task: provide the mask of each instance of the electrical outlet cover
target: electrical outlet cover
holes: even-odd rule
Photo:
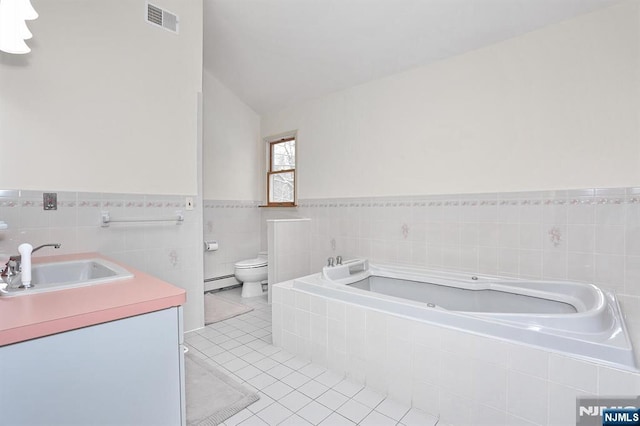
[[[43,193],[43,209],[46,210],[57,210],[57,193]]]

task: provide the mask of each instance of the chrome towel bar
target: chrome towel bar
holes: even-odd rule
[[[112,219],[110,216],[109,211],[103,211],[101,214],[101,227],[108,227],[112,223],[137,223],[160,222],[175,222],[177,226],[184,222],[184,215],[182,211],[176,211],[175,217],[167,218],[126,218]]]

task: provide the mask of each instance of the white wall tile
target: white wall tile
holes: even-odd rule
[[[499,365],[483,361],[475,361],[473,368],[473,386],[474,390],[473,399],[482,404],[487,405],[497,410],[506,411],[507,407],[507,368],[503,365]]]
[[[310,311],[310,303],[309,294],[300,292],[296,292],[292,295],[294,295],[295,301],[295,306],[298,310],[299,309],[307,311]]]
[[[567,230],[568,250],[575,252],[593,252],[595,245],[595,228],[593,225],[585,224],[568,224]]]
[[[295,333],[300,337],[304,339],[311,340],[311,321],[310,312],[299,309],[295,309],[295,321],[294,325],[295,329]]]
[[[640,256],[625,256],[625,270],[624,277],[625,283],[624,294],[635,295],[640,295]]]
[[[597,393],[598,371],[593,364],[572,358],[555,354],[551,354],[549,358],[549,380],[567,386],[589,393]]]
[[[407,373],[395,372],[395,374],[391,374],[389,378],[388,385],[386,393],[388,397],[397,402],[404,405],[410,405],[412,401],[412,391],[413,377]]]
[[[388,316],[386,324],[388,336],[391,338],[406,341],[410,341],[412,337],[413,325],[415,321],[395,316]]]
[[[547,379],[548,377],[549,363],[549,352],[524,345],[513,343],[509,343],[508,367],[513,370],[535,376],[540,378]]]
[[[636,225],[632,226],[627,225],[625,228],[625,254],[630,255],[636,256],[640,255],[640,226]]]
[[[346,318],[346,309],[345,304],[330,300],[327,300],[327,315],[329,319],[344,322]]]
[[[542,279],[543,262],[542,258],[543,254],[542,250],[518,250],[518,273],[520,277],[525,278]]]
[[[389,372],[387,369],[387,365],[382,361],[368,358],[365,364],[366,378],[366,386],[382,394],[387,393],[389,382]]]
[[[514,371],[509,371],[508,376],[508,386],[509,392],[507,398],[508,413],[538,424],[546,424],[547,420],[548,398],[548,381],[536,377]]]
[[[616,396],[623,395],[635,395],[640,394],[640,374],[636,373],[632,373],[602,366],[598,366],[598,394],[603,395],[612,395]]]
[[[347,350],[346,341],[346,329],[344,321],[340,321],[329,319],[327,325],[328,323],[328,331],[327,329],[328,337],[328,349],[338,352],[346,354]]]
[[[542,213],[542,220],[544,224],[562,225],[567,223],[567,208],[565,204],[560,204],[552,200],[548,200],[548,202],[543,202]]]
[[[346,329],[347,351],[348,354],[361,359],[364,359],[366,355],[366,331],[365,327],[354,327],[350,325]]]
[[[498,222],[503,223],[510,223],[514,224],[519,222],[519,215],[520,211],[519,206],[516,200],[507,201],[501,202],[498,208]]]
[[[612,226],[613,225],[624,225],[626,213],[626,209],[621,207],[619,204],[599,204],[595,206],[596,212],[596,219],[595,223],[598,225]]]
[[[476,403],[472,406],[473,420],[473,424],[479,426],[507,426],[507,413],[485,405]]]
[[[328,339],[328,329],[327,318],[325,317],[313,314],[310,314],[310,320],[311,342],[323,345],[326,351]],[[286,321],[286,318],[283,314],[283,321]]]
[[[595,226],[595,249],[597,253],[620,255],[623,255],[625,251],[625,231],[624,226]]]
[[[507,248],[500,248],[498,251],[498,274],[506,276],[518,276],[519,270],[519,255],[518,250]]]
[[[474,364],[470,361],[470,357],[444,352],[441,361],[441,366],[439,382],[441,387],[449,392],[457,394],[467,398],[472,398],[474,395],[473,383],[474,371]]]
[[[595,254],[591,253],[587,253],[569,252],[567,255],[567,279],[584,282],[593,282],[594,278],[594,268]]]
[[[414,321],[411,327],[411,339],[415,344],[424,346],[428,348],[439,349],[441,348],[442,336],[442,332],[443,328],[438,326]]]
[[[442,352],[438,349],[416,344],[412,352],[413,358],[411,363],[414,380],[418,382],[427,382],[436,385],[440,385],[440,372],[442,368],[441,364]]]
[[[541,223],[521,223],[519,232],[520,236],[519,248],[524,249],[542,249],[542,241],[543,233],[542,231],[543,227]]]
[[[393,372],[402,375],[412,375],[412,341],[400,339],[392,335],[390,335],[387,340],[386,361]]]
[[[366,316],[366,333],[367,337],[379,335],[383,337],[381,338],[386,338],[387,332],[387,320],[389,315],[377,311],[369,310],[365,310]]]
[[[456,354],[467,354],[471,355],[474,353],[476,340],[474,335],[445,327],[442,327],[440,331],[441,346],[442,350]]]
[[[283,330],[296,335],[296,309],[289,305],[285,304],[282,307],[282,320]]]
[[[589,203],[588,197],[573,199],[569,204],[567,208],[568,223],[585,224],[595,224],[595,206]]]
[[[497,247],[499,242],[499,235],[500,229],[498,223],[481,223],[477,225],[478,233],[478,246]]]
[[[544,279],[559,279],[563,280],[567,278],[567,254],[564,252],[557,252],[545,250],[543,253],[543,262],[542,266],[543,270],[542,277]]]
[[[507,424],[510,426],[539,426],[538,424],[527,420],[521,417],[508,413],[507,414]]]
[[[516,249],[519,248],[520,242],[520,226],[516,223],[501,223],[499,227],[499,247]]]
[[[281,343],[278,346],[282,347],[285,350],[294,353],[298,353],[299,351],[297,341],[298,343],[298,339],[295,334],[285,330],[278,334],[278,338],[274,339],[274,344],[276,344],[276,340],[281,339]]]
[[[344,377],[348,370],[348,357],[346,353],[334,349],[330,347],[327,351],[327,366],[329,370]]]
[[[555,383],[551,382],[549,385],[549,414],[548,423],[551,425],[561,425],[576,424],[576,398],[579,396],[587,396],[588,394],[578,390]]]
[[[439,396],[439,391],[437,386],[429,383],[414,380],[412,398],[412,406],[425,412],[434,415],[438,415],[440,411]]]
[[[620,293],[624,293],[625,288],[624,284],[625,280],[625,260],[624,256],[618,255],[600,254],[596,254],[594,260],[594,283],[599,286],[609,289],[613,289]]]
[[[346,377],[358,383],[364,384],[366,381],[366,362],[364,358],[361,358],[351,354],[347,354],[347,360]]]
[[[327,316],[327,301],[325,298],[311,295],[309,297],[309,309],[311,313],[325,317]]]
[[[472,335],[471,336],[474,341],[472,356],[479,360],[503,366],[508,366],[509,352],[510,345],[506,342],[488,337]]]
[[[472,411],[473,405],[469,399],[453,392],[441,391],[439,396],[440,414],[440,421],[446,424],[455,425],[468,425],[474,423],[474,414]]]

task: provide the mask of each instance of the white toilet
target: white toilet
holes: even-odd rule
[[[267,256],[267,252],[260,252],[257,258],[244,260],[237,262],[234,266],[235,268],[234,273],[237,280],[243,283],[241,297],[253,297],[263,295],[262,284],[265,283],[268,277]]]

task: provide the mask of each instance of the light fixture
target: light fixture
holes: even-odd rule
[[[29,30],[26,24],[26,20],[33,20],[38,18],[38,14],[33,7],[30,0],[0,0],[0,50],[8,53],[17,54],[22,54],[29,53],[31,50],[24,41],[32,38],[32,34]]]

